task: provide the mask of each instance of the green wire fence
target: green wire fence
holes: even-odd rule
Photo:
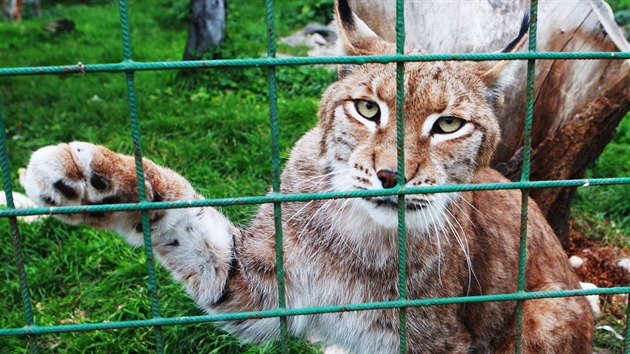
[[[0,76],[12,76],[115,72],[125,72],[140,203],[19,209],[14,206],[3,114],[0,106],[0,165],[4,190],[7,197],[7,209],[0,211],[0,217],[8,218],[11,232],[26,325],[20,328],[0,328],[0,336],[24,335],[28,337],[31,352],[39,352],[38,335],[57,333],[141,327],[154,327],[156,352],[164,353],[162,326],[258,318],[279,317],[281,338],[285,346],[288,338],[287,317],[335,312],[383,309],[400,309],[400,353],[407,352],[406,308],[410,307],[491,301],[517,301],[516,314],[517,323],[516,352],[521,353],[522,331],[522,303],[527,300],[545,298],[630,293],[630,286],[592,289],[537,292],[525,292],[525,281],[527,218],[527,200],[530,188],[571,187],[619,184],[630,184],[630,177],[574,180],[530,181],[531,130],[533,117],[535,64],[538,59],[578,60],[595,59],[630,59],[630,52],[581,52],[565,53],[536,51],[537,0],[531,0],[530,9],[529,51],[525,53],[437,54],[404,55],[404,1],[396,0],[396,54],[358,57],[276,58],[276,44],[274,23],[273,0],[266,0],[267,58],[158,62],[133,62],[127,1],[120,0],[119,5],[123,50],[123,59],[120,63],[29,67],[0,68]],[[147,202],[146,198],[134,75],[136,71],[186,69],[204,69],[222,67],[267,67],[269,97],[272,167],[272,194],[260,196],[169,202]],[[280,156],[276,74],[276,66],[320,64],[362,64],[369,62],[383,63],[396,62],[397,91],[396,112],[397,125],[398,177],[397,186],[392,189],[283,195],[280,191],[281,161]],[[526,116],[524,132],[523,167],[520,182],[412,187],[404,187],[404,81],[404,63],[410,61],[446,61],[527,60]],[[35,323],[26,273],[20,233],[16,218],[20,216],[112,211],[141,210],[148,279],[147,283],[152,319],[82,324],[39,326]],[[274,214],[279,307],[273,310],[172,318],[161,318],[159,310],[154,256],[152,248],[148,210],[160,209],[258,204],[274,203]],[[399,300],[391,301],[304,308],[287,308],[286,303],[282,243],[282,203],[337,198],[352,198],[385,195],[398,195]],[[521,189],[522,201],[518,289],[517,293],[447,298],[408,299],[406,291],[406,255],[405,194],[436,193],[498,189]],[[626,322],[625,353],[630,354],[630,326]]]

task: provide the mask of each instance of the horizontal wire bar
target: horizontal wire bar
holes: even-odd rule
[[[205,68],[286,66],[299,65],[324,64],[363,64],[373,62],[379,63],[396,62],[431,61],[478,61],[501,60],[519,60],[538,59],[561,60],[630,59],[630,52],[537,52],[533,53],[519,52],[517,53],[464,53],[442,54],[408,54],[357,56],[296,57],[282,58],[228,59],[215,60],[139,62],[127,60],[120,63],[98,64],[87,64],[81,63],[70,65],[0,68],[0,76],[12,76],[58,74],[82,74],[98,72],[141,71]]]
[[[316,307],[298,308],[282,310],[278,309],[274,310],[222,314],[140,320],[133,320],[114,322],[46,326],[36,326],[17,328],[0,329],[0,336],[8,336],[34,334],[42,334],[113,329],[155,326],[193,324],[198,323],[237,320],[257,319],[273,317],[310,315],[336,312],[357,311],[441,305],[467,303],[524,300],[611,294],[621,294],[630,293],[630,287],[623,287],[552,291],[530,292],[443,298],[436,298],[412,300],[402,300]]]
[[[128,59],[120,63],[102,64],[81,64],[61,66],[51,66],[0,68],[0,76],[13,76],[113,72],[240,67],[265,67],[322,64],[353,64],[420,61],[449,61],[530,60],[542,59],[557,60],[624,59],[630,59],[630,52],[574,52],[570,53],[552,52],[524,53],[485,53],[390,55],[351,57],[318,57],[238,59],[159,62],[135,62]],[[280,309],[265,311],[200,316],[83,324],[46,326],[27,326],[23,328],[0,329],[0,336],[41,334],[137,327],[188,324],[218,321],[317,314],[332,312],[353,311],[493,301],[507,301],[590,295],[630,293],[630,287],[538,292],[522,292],[506,294],[412,300],[405,300],[293,309]],[[0,210],[0,217],[46,214],[59,214],[81,212],[164,209],[206,206],[221,206],[304,201],[308,200],[425,193],[441,193],[463,191],[532,188],[577,187],[593,185],[630,184],[630,178],[606,178],[608,179],[546,181],[443,186],[415,187],[400,187],[378,191],[358,191],[284,195],[277,193],[265,196],[150,203],[146,202],[121,204]]]
[[[0,209],[0,217],[61,214],[88,212],[100,212],[134,210],[144,210],[167,209],[213,206],[230,206],[259,204],[283,202],[301,202],[313,200],[371,197],[404,194],[420,194],[509,189],[539,188],[576,187],[598,186],[620,184],[630,184],[630,177],[615,178],[584,179],[572,180],[538,181],[450,185],[409,187],[394,187],[389,189],[375,190],[361,190],[336,192],[294,194],[286,194],[274,193],[263,196],[258,196],[177,201],[92,205],[14,209]]]

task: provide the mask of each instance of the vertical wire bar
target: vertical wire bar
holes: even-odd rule
[[[125,74],[129,108],[131,123],[131,132],[134,148],[135,163],[139,201],[142,202],[147,202],[146,194],[145,179],[142,163],[142,155],[136,93],[134,78],[134,71],[127,71]],[[152,248],[150,222],[148,210],[141,211],[141,220],[143,233],[145,254],[148,277],[148,282],[147,287],[150,298],[150,305],[152,318],[160,318],[157,290],[157,281],[155,265],[155,261]],[[123,49],[123,62],[132,62],[132,51],[128,17],[128,8],[126,0],[120,0],[119,3]],[[156,349],[159,354],[164,352],[163,338],[161,326],[155,326],[156,345]]]
[[[535,59],[530,59],[527,63],[526,109],[526,116],[524,130],[523,153],[523,165],[521,177],[521,181],[529,181],[531,166],[531,137],[534,103],[535,75]],[[521,293],[525,292],[527,252],[527,229],[528,209],[529,189],[521,189],[521,213],[519,257],[518,272],[518,292]],[[536,52],[537,20],[537,0],[530,0],[530,9],[529,52]],[[518,300],[516,307],[516,340],[515,345],[517,354],[522,353],[523,327],[523,300]]]
[[[278,112],[277,99],[276,66],[269,66],[267,71],[270,109],[271,149],[272,157],[272,187],[273,193],[281,193],[281,177]],[[280,309],[286,309],[285,282],[285,277],[283,257],[282,211],[281,202],[275,202],[274,207],[275,248],[276,252],[276,269],[278,292],[278,305]],[[266,0],[267,53],[267,57],[274,58],[276,55],[276,44],[273,5],[273,0]],[[288,342],[289,338],[288,333],[287,317],[282,315],[279,319],[280,323],[280,334],[282,341],[283,351],[288,353]]]
[[[630,354],[630,293],[628,293],[628,298],[626,312],[626,327],[624,351],[625,354]]]
[[[397,183],[398,187],[404,189],[405,183],[405,165],[404,142],[404,132],[405,128],[404,121],[404,62],[396,62],[396,81],[397,85],[396,108],[397,138]],[[399,298],[404,301],[407,300],[406,245],[406,225],[405,221],[406,203],[404,194],[398,194],[398,269],[399,277],[398,282]],[[396,0],[396,54],[404,54],[405,31],[404,14],[404,0]],[[407,308],[402,306],[399,310],[399,345],[400,353],[405,353],[407,350]]]
[[[21,243],[19,230],[16,216],[8,217],[11,232],[13,245],[18,273],[19,286],[23,304],[26,323],[28,327],[34,326],[34,317],[32,309],[32,301],[31,301],[24,261],[24,256]],[[6,204],[8,209],[15,209],[15,206],[12,194],[12,186],[10,172],[10,166],[8,156],[3,114],[1,104],[0,106],[0,168],[2,172],[3,186],[6,198]],[[35,353],[39,353],[39,347],[36,335],[27,335],[31,352]]]

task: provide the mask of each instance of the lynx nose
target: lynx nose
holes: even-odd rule
[[[384,169],[377,171],[377,176],[379,180],[380,180],[383,187],[384,188],[392,188],[396,186],[397,182],[397,173],[398,172],[385,169]]]

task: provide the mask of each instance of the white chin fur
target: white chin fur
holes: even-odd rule
[[[443,228],[444,222],[447,216],[446,208],[450,199],[447,195],[436,195],[431,198],[431,204],[425,209],[405,212],[405,222],[407,230],[419,231],[423,233],[431,231],[435,228],[439,230]],[[367,213],[372,222],[382,228],[390,230],[398,228],[398,210],[393,208],[384,206],[377,206],[373,203],[368,201],[358,199],[356,201]]]

